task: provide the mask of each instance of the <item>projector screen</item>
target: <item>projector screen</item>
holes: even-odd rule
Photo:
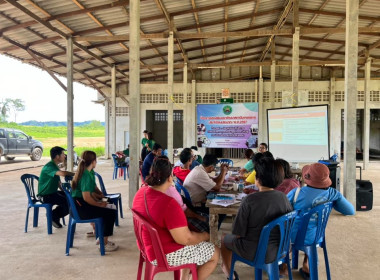
[[[273,154],[275,158],[282,158],[290,162],[315,162],[321,159],[329,159],[329,140],[328,117],[328,105],[319,105],[317,106],[311,106],[271,109],[267,110],[269,147],[269,151]]]

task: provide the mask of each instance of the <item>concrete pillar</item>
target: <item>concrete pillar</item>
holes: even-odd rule
[[[189,116],[188,118],[187,103],[187,64],[185,61],[183,69],[183,114],[183,142],[182,147],[188,147],[188,122]]]
[[[111,127],[111,137],[112,141],[111,148],[111,153],[115,153],[116,151],[116,69],[114,65],[111,70],[111,96],[112,108]]]
[[[110,149],[109,145],[110,145],[109,137],[109,133],[110,129],[109,130],[110,125],[109,121],[109,102],[110,101],[106,100],[104,106],[105,104],[105,159],[109,159],[110,157]]]
[[[173,31],[169,31],[168,46],[168,121],[167,140],[167,144],[168,156],[169,160],[173,163],[174,162],[173,155],[173,100],[172,102],[173,94],[173,87],[174,59],[174,42]]]
[[[336,138],[338,133],[341,131],[334,127],[334,122],[335,102],[336,81],[334,74],[330,79],[330,103],[329,118],[330,138],[329,140],[330,144],[330,156],[331,156],[336,153],[338,153],[339,158],[340,156],[340,152],[338,152],[340,148],[341,147],[335,147],[334,142],[335,144],[334,139]]]
[[[131,0],[129,5],[130,17],[129,31],[130,35],[129,48],[129,83],[130,119],[129,123],[130,127],[129,129],[130,133],[130,165],[129,169],[130,173],[129,184],[129,207],[132,208],[133,199],[139,187],[139,163],[141,146],[140,141],[141,130],[140,129],[140,109],[141,111],[140,102],[140,0]]]
[[[259,141],[258,142],[260,143],[265,142],[264,137],[264,133],[265,127],[264,129],[265,115],[263,99],[263,85],[262,70],[262,66],[260,66],[260,75],[258,87],[259,103],[259,138],[258,136]]]
[[[74,130],[73,104],[74,95],[73,94],[73,41],[71,35],[67,40],[67,48],[66,52],[67,58],[67,171],[73,171],[73,162]]]
[[[271,66],[271,89],[269,98],[270,102],[270,107],[273,108],[275,107],[275,83],[276,67],[276,63],[273,59]]]
[[[356,204],[356,119],[357,87],[357,70],[358,48],[358,28],[359,0],[346,0],[346,21],[345,70],[345,79],[344,126],[344,194],[349,201],[355,206]]]
[[[197,145],[197,129],[196,124],[197,124],[196,105],[196,81],[194,80],[192,80],[192,86],[191,105],[191,112],[190,116],[191,124],[189,127],[191,130],[191,137],[190,146],[195,145]]]
[[[364,128],[363,138],[364,142],[363,153],[363,169],[367,169],[369,165],[369,151],[370,129],[370,94],[371,72],[371,58],[367,58],[367,60],[365,66],[365,75],[364,92],[365,96],[364,103],[364,124],[363,128]]]
[[[296,96],[293,99],[293,106],[295,106],[298,104],[298,91],[299,73],[299,51],[300,31],[300,27],[296,27],[293,36],[292,60],[292,93]],[[297,102],[297,104],[294,104],[296,102]]]

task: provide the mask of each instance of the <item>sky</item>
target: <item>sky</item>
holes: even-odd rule
[[[25,105],[25,111],[17,112],[16,119],[17,123],[33,120],[40,121],[67,121],[67,102],[66,93],[48,73],[38,68],[0,54],[0,100],[7,98],[15,99],[19,98],[23,100]],[[74,85],[74,122],[80,122],[90,120],[104,121],[104,106],[100,104],[96,104],[91,101],[97,100],[97,91],[91,88],[75,82]],[[9,121],[15,121],[15,116],[12,111]],[[57,77],[66,85],[66,79],[59,76]]]

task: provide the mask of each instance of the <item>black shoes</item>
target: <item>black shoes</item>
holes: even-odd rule
[[[53,219],[52,224],[55,228],[62,228],[62,223],[61,225],[58,219],[58,221],[54,221]]]

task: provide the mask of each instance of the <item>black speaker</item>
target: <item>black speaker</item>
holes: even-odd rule
[[[373,203],[373,187],[371,182],[367,180],[356,180],[356,210],[359,211],[368,211],[372,209]]]
[[[332,182],[332,184],[330,187],[334,188],[338,191],[340,192],[340,167],[335,164],[336,165],[331,165],[331,164],[326,166],[329,168],[330,174],[329,176]]]

